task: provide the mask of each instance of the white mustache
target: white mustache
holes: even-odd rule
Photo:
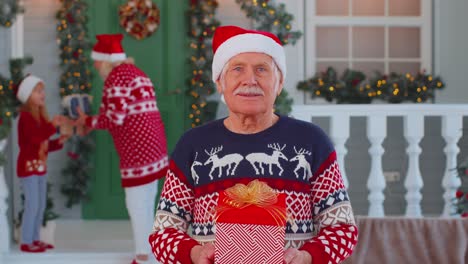
[[[260,87],[256,86],[241,86],[234,91],[234,95],[243,94],[261,95],[263,96],[264,94],[264,92]]]

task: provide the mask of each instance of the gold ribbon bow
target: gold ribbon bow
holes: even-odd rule
[[[241,208],[248,205],[255,205],[261,207],[265,207],[273,205],[277,202],[277,194],[274,189],[273,189],[265,183],[258,180],[253,180],[247,185],[241,184],[237,184],[225,190],[227,198],[225,202],[233,207],[237,208]]]
[[[241,209],[250,205],[254,205],[262,208],[269,212],[270,215],[274,218],[279,226],[286,218],[285,209],[275,205],[278,199],[278,193],[272,188],[265,183],[258,180],[254,180],[246,185],[242,184],[237,184],[229,188],[224,191],[226,196],[223,201],[226,206],[218,206],[217,210],[217,216],[215,221],[225,212],[232,209]]]

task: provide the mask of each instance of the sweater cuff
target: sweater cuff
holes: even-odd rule
[[[325,249],[323,245],[317,242],[307,242],[299,249],[306,251],[311,255],[312,259],[312,263],[317,264],[325,264],[329,263],[329,257],[327,253],[326,254]]]
[[[179,249],[177,253],[177,258],[180,263],[185,264],[192,264],[191,256],[191,252],[192,248],[198,245],[201,245],[195,240],[190,238],[190,239],[185,240],[181,241],[178,247],[179,247]]]
[[[97,121],[95,120],[97,119],[92,116],[88,116],[85,120],[85,124],[87,127],[94,128],[95,126]]]

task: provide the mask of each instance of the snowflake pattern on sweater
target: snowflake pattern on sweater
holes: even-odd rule
[[[164,176],[167,170],[168,162],[166,140],[164,126],[157,105],[153,84],[145,73],[132,64],[121,64],[113,69],[105,80],[99,115],[90,117],[86,121],[87,126],[97,129],[104,129],[109,131],[113,138],[114,144],[120,159],[120,169],[123,187],[137,186],[149,183]]]
[[[215,121],[187,132],[179,141],[172,155],[156,216],[153,232],[149,239],[156,258],[163,263],[191,263],[190,251],[193,246],[214,241],[216,229],[213,212],[220,192],[238,183],[246,184],[254,179],[259,179],[286,196],[287,211],[291,218],[286,227],[285,248],[296,248],[308,251],[313,258],[313,263],[339,263],[349,256],[357,242],[357,231],[351,205],[339,170],[333,145],[323,131],[313,124],[281,116],[278,122],[267,130],[251,135],[236,134],[226,129],[222,120]],[[189,236],[186,232],[189,228],[193,231]]]

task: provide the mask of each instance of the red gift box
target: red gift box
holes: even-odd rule
[[[265,183],[256,180],[246,185],[239,184],[225,191],[220,193],[218,203],[216,220],[215,253],[215,263],[220,264],[230,264],[234,263],[245,264],[257,264],[261,263],[276,264],[284,264],[284,258],[285,231],[286,217],[285,194],[278,194]],[[230,191],[237,186],[241,186],[234,191],[234,196]]]

